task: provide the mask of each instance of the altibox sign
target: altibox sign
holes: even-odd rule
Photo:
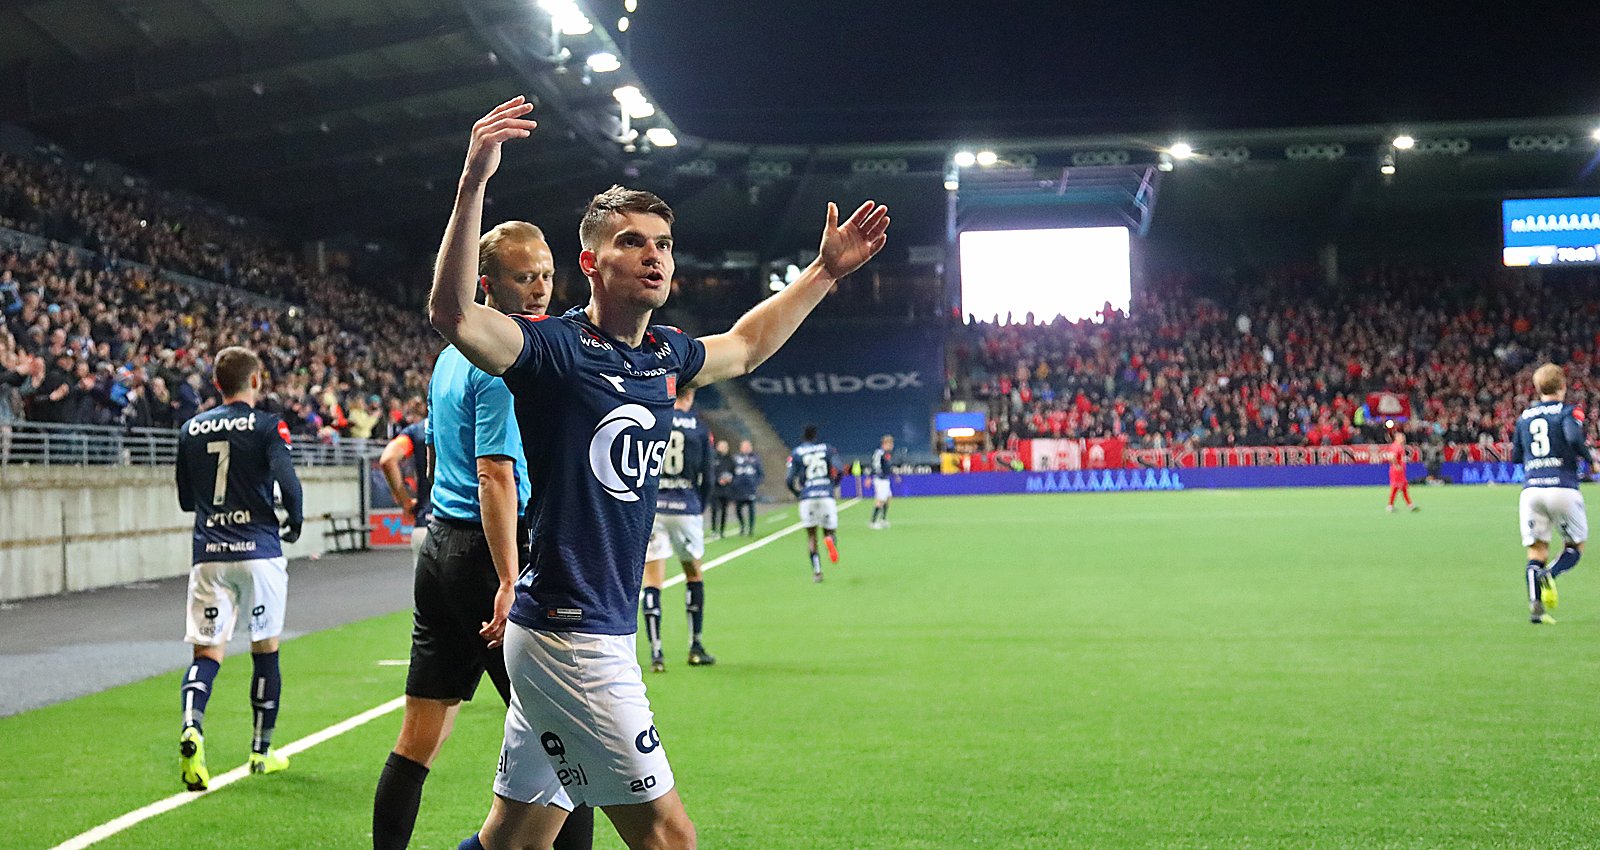
[[[744,385],[787,443],[796,443],[805,424],[817,424],[823,440],[837,446],[846,461],[868,459],[884,434],[893,435],[902,447],[916,451],[931,445],[930,424],[941,398],[944,369],[943,340],[938,333],[926,329],[885,324],[846,331],[804,328],[777,353],[744,381]]]

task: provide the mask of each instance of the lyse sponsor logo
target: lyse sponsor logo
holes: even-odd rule
[[[657,420],[653,413],[642,405],[626,404],[616,408],[602,418],[591,440],[588,454],[592,473],[610,495],[622,502],[634,502],[640,499],[638,491],[649,480],[659,475],[667,441],[638,439],[632,431],[648,431],[656,426]]]
[[[250,523],[253,519],[249,510],[239,510],[214,514],[207,517],[204,527],[211,528]]]
[[[749,386],[754,392],[770,395],[801,395],[848,394],[863,391],[881,392],[923,387],[919,372],[895,372],[891,373],[875,373],[863,376],[833,373],[778,377],[755,377],[750,379]]]
[[[205,420],[191,419],[186,426],[186,430],[189,435],[194,436],[211,433],[238,431],[251,431],[255,428],[256,420],[256,414],[252,413],[246,416],[224,419],[220,418]]]

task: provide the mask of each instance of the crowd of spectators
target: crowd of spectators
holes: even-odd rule
[[[989,323],[969,322],[951,342],[950,396],[986,404],[998,448],[1028,437],[1125,438],[1131,447],[1333,445],[1385,440],[1386,420],[1367,406],[1369,392],[1390,391],[1411,401],[1411,436],[1453,443],[1499,442],[1511,438],[1517,415],[1532,398],[1530,371],[1542,361],[1566,366],[1573,402],[1589,407],[1595,360],[1600,356],[1600,283],[1591,275],[1560,274],[1544,280],[1531,273],[1459,274],[1430,269],[1381,267],[1327,285],[1315,269],[1284,268],[1245,285],[1223,286],[1185,274],[1165,277],[1137,294],[1127,316],[1117,310],[1101,321]]]
[[[0,226],[86,248],[13,248],[0,251],[0,427],[22,420],[82,425],[173,426],[218,402],[209,378],[212,357],[227,345],[245,345],[262,357],[268,376],[262,406],[282,413],[294,433],[330,440],[346,437],[387,437],[424,393],[431,363],[442,343],[419,311],[401,309],[335,275],[317,273],[296,261],[294,253],[238,222],[158,193],[101,187],[63,168],[0,155]],[[224,283],[220,288],[179,284],[162,273],[172,271]]]

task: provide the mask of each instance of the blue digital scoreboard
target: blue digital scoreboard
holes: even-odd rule
[[[1600,197],[1513,199],[1503,201],[1503,263],[1509,267],[1600,265]]]

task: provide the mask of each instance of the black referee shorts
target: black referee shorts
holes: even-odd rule
[[[407,696],[440,700],[471,700],[483,674],[487,673],[504,701],[509,702],[510,692],[502,648],[490,649],[478,630],[493,617],[493,600],[500,584],[482,526],[434,515],[416,563],[414,587],[414,621],[410,662],[405,691]]]

